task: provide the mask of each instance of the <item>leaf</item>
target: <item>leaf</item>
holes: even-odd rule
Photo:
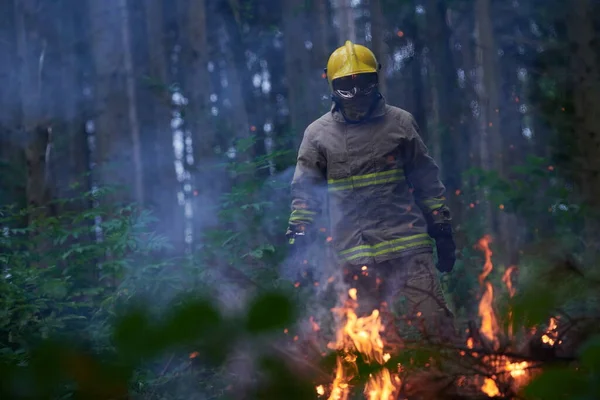
[[[586,382],[582,373],[566,367],[560,368],[549,368],[533,379],[523,390],[523,394],[527,399],[536,400],[555,400],[574,399],[585,394],[586,390]]]
[[[130,312],[126,315],[122,317],[116,322],[113,334],[114,341],[116,346],[124,357],[132,359],[138,358],[152,353],[149,344],[155,334],[153,327],[151,325],[147,314],[140,309],[137,309]]]
[[[41,288],[41,295],[56,299],[63,298],[67,296],[67,291],[66,282],[56,279],[51,279],[53,280],[48,280],[42,283]]]
[[[530,287],[528,292],[520,292],[515,296],[512,308],[513,312],[513,323],[515,327],[537,325],[545,321],[552,312],[557,303],[554,292],[547,290],[533,290]]]
[[[167,317],[165,322],[162,326],[160,336],[162,341],[159,345],[183,344],[204,338],[207,332],[216,329],[221,322],[221,316],[215,307],[209,302],[205,300],[192,300],[187,301],[173,309]]]
[[[256,388],[254,393],[252,393],[252,398],[259,400],[281,399],[292,400],[300,400],[317,398],[314,386],[310,381],[296,374],[280,359],[270,358],[265,357],[260,360],[260,372],[265,375],[266,379],[262,380]]]
[[[253,250],[246,254],[254,258],[259,259],[263,258],[265,252],[271,252],[271,253],[275,252],[275,249],[273,245],[269,244],[265,244],[256,249]]]
[[[583,344],[580,350],[580,359],[582,366],[593,369],[597,369],[600,368],[600,335],[593,337]]]
[[[259,296],[253,300],[250,306],[247,318],[246,329],[252,333],[260,333],[283,328],[294,322],[296,311],[289,298],[282,293],[270,292]]]
[[[254,250],[249,253],[248,254],[252,257],[257,259],[261,259],[263,256],[263,250],[259,248]]]

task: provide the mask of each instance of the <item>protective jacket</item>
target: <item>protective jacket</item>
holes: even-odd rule
[[[298,152],[297,163],[291,186],[292,198],[290,225],[308,227],[324,208],[328,208],[332,242],[341,262],[372,265],[413,253],[432,252],[433,241],[428,234],[428,225],[450,221],[450,213],[445,204],[445,186],[440,182],[438,166],[430,156],[418,132],[418,127],[412,115],[403,109],[387,105],[383,97],[378,100],[370,119],[358,124],[347,123],[335,103],[330,111],[308,126],[305,132]]]

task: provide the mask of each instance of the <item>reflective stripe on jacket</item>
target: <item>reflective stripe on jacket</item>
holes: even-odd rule
[[[330,111],[314,122],[306,129],[298,154],[296,167],[292,183],[292,208],[290,223],[308,225],[321,213],[323,205],[328,203],[328,208],[333,244],[341,261],[357,264],[372,264],[396,258],[411,252],[432,252],[432,241],[427,232],[427,224],[449,221],[450,215],[444,196],[445,188],[439,178],[438,166],[428,154],[427,149],[419,135],[417,125],[411,114],[399,108],[387,105],[382,97],[369,121],[358,124],[348,124],[334,105]]]

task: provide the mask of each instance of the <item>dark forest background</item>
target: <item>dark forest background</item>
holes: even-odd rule
[[[476,244],[489,234],[494,268],[487,278],[494,285],[500,344],[474,338],[480,348],[470,358],[471,373],[497,381],[497,398],[600,399],[599,275],[597,265],[600,239],[600,2],[593,0],[39,0],[0,0],[0,398],[278,399],[315,398],[319,373],[333,379],[333,366],[294,351],[294,343],[305,342],[301,327],[294,336],[294,320],[317,313],[325,337],[332,297],[326,293],[327,275],[308,285],[284,279],[282,265],[295,266],[284,237],[289,211],[289,185],[304,128],[331,107],[323,69],[330,53],[349,39],[371,48],[382,63],[381,89],[389,103],[412,112],[446,183],[460,255],[454,271],[441,279],[462,330],[473,338],[481,321],[480,300],[485,287],[479,280],[486,259]],[[436,347],[426,354],[405,351],[416,377],[429,370],[429,379],[415,385],[435,392],[420,391],[411,398],[489,398],[484,389],[468,394],[430,384],[433,376],[457,383],[467,373],[439,362],[434,373],[427,363],[445,352]],[[518,389],[487,370],[490,356],[508,355],[530,363],[532,378]],[[325,239],[305,258],[317,270],[327,263]],[[551,344],[545,339],[554,320],[560,323]]]

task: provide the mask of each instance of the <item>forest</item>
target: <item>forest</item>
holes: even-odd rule
[[[600,187],[600,34],[600,0],[0,0],[0,399],[199,399],[458,400],[462,399],[589,400],[600,399]],[[460,343],[441,344],[415,333],[416,323],[402,315],[397,316],[398,343],[381,343],[379,314],[359,318],[339,303],[347,291],[335,276],[325,219],[315,244],[300,254],[292,250],[285,235],[290,215],[290,184],[306,126],[330,110],[332,100],[324,69],[331,53],[348,39],[371,49],[381,64],[378,87],[388,104],[410,111],[441,174],[455,234],[458,261],[451,272],[438,274],[461,336]]]

